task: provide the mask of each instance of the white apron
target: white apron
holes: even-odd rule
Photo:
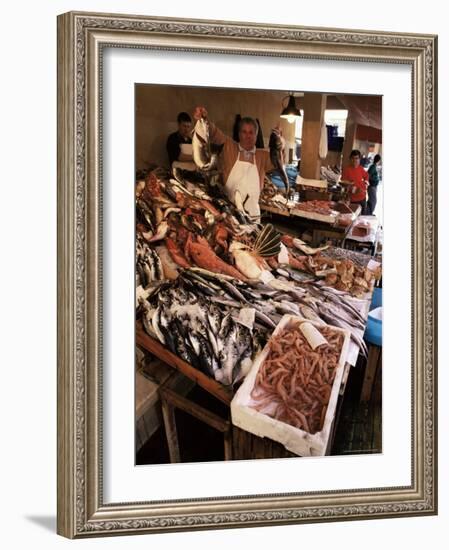
[[[244,204],[244,209],[254,218],[260,217],[259,196],[260,198],[260,180],[259,175],[255,161],[255,153],[253,156],[253,162],[240,161],[240,151],[237,159],[229,174],[225,187],[225,191],[229,199],[235,204],[235,192],[240,191],[241,199]],[[257,218],[255,221],[259,221]]]

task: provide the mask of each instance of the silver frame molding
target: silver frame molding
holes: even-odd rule
[[[436,172],[437,100],[437,37],[432,35],[408,34],[197,20],[71,12],[58,16],[58,510],[57,529],[59,534],[72,538],[92,536],[256,526],[311,522],[427,515],[437,513],[437,264],[437,176]],[[102,188],[101,127],[102,47],[163,49],[216,53],[406,64],[412,68],[412,232],[412,386],[411,390],[412,410],[412,485],[404,487],[273,495],[256,495],[156,502],[104,504],[102,486],[102,257]]]

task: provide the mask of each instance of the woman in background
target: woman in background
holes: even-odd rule
[[[362,209],[361,215],[366,214],[366,202],[367,190],[369,182],[368,174],[364,168],[360,165],[361,155],[360,150],[352,150],[349,158],[350,164],[344,167],[342,173],[342,181],[350,182],[352,184],[351,193],[351,199],[350,197],[351,204],[359,204]]]

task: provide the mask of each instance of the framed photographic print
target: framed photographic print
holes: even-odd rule
[[[73,538],[92,536],[435,514],[437,510],[436,371],[436,36],[72,12],[58,17],[58,533]]]

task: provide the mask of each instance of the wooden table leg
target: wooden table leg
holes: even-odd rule
[[[231,460],[233,459],[233,455],[232,434],[232,430],[231,427],[228,431],[224,432],[224,460]]]
[[[360,402],[368,402],[370,399],[373,385],[376,374],[378,364],[381,360],[381,354],[382,348],[373,344],[369,344],[369,349],[365,373],[361,393]]]
[[[175,408],[172,406],[161,396],[161,404],[162,412],[168,447],[170,459],[170,463],[177,463],[181,462],[180,455],[179,444],[178,440],[175,416]]]
[[[350,370],[352,368],[350,364],[346,362],[344,368],[337,404],[328,443],[325,454],[328,455],[332,454],[332,450],[339,421],[340,419],[341,411],[343,407],[343,403],[346,386]]]

